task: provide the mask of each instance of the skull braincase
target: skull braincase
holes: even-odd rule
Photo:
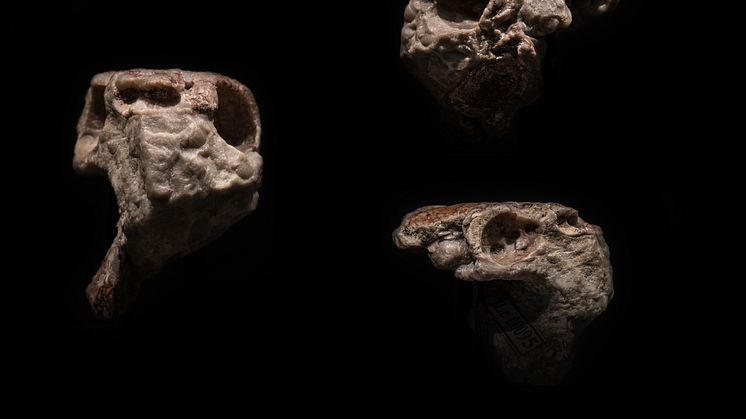
[[[446,111],[468,132],[501,134],[507,129],[514,113],[537,98],[541,90],[541,77],[540,66],[545,46],[541,38],[559,29],[568,27],[572,21],[571,9],[584,14],[601,14],[616,4],[617,0],[590,0],[573,2],[562,0],[410,0],[404,11],[404,24],[401,35],[401,56],[410,70],[425,86]]]
[[[126,294],[132,293],[142,279],[153,275],[172,257],[188,253],[204,245],[256,207],[263,158],[257,153],[261,131],[257,105],[250,91],[237,81],[217,74],[174,70],[139,70],[99,73],[92,80],[78,125],[78,140],[75,147],[73,166],[80,174],[107,174],[115,191],[120,211],[117,237],[87,291],[96,315],[109,317],[124,309]]]
[[[493,344],[501,358],[504,372],[518,381],[546,384],[558,383],[571,361],[573,339],[585,324],[604,312],[613,293],[612,274],[608,249],[600,228],[584,221],[575,210],[558,204],[508,202],[504,203],[478,203],[424,207],[408,214],[394,234],[394,242],[401,249],[426,249],[434,265],[441,269],[454,271],[456,277],[463,280],[481,282],[487,294],[509,298],[525,312],[532,313],[533,324],[545,338],[546,345],[527,354],[515,354],[504,334],[495,333]]]

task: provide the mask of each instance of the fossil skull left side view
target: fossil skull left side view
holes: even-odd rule
[[[499,361],[503,373],[515,382],[543,385],[558,385],[570,368],[576,338],[589,323],[604,312],[613,295],[612,270],[609,253],[601,228],[584,221],[574,209],[553,203],[505,202],[501,203],[469,203],[450,206],[430,206],[421,208],[407,215],[392,237],[400,249],[425,249],[435,267],[452,271],[457,278],[476,283],[479,296],[474,308],[475,328],[483,330]]]
[[[154,276],[172,258],[187,254],[209,243],[233,224],[256,208],[263,164],[258,151],[261,132],[258,108],[251,91],[239,82],[219,74],[176,70],[135,70],[102,73],[93,77],[77,127],[78,137],[74,152],[73,167],[80,174],[107,174],[116,195],[120,213],[116,237],[87,290],[87,295],[95,315],[101,318],[111,318],[125,311],[144,279]]]

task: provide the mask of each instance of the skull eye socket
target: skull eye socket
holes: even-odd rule
[[[93,85],[90,89],[90,98],[88,110],[85,119],[85,127],[92,129],[99,130],[103,128],[106,118],[106,112],[104,94],[105,90],[105,86],[97,85]]]
[[[571,236],[576,236],[584,233],[585,229],[580,225],[579,218],[577,212],[573,211],[565,211],[557,214],[557,229],[564,234]]]
[[[229,83],[222,82],[217,83],[218,107],[214,117],[214,124],[218,133],[226,142],[240,150],[244,151],[256,146],[256,139],[258,128],[258,119],[256,105],[251,97],[247,93],[240,90],[235,86]]]
[[[510,254],[524,252],[533,245],[539,225],[535,222],[526,218],[520,217],[513,213],[501,213],[488,222],[484,227],[481,240],[483,252],[492,255],[506,257]]]
[[[478,21],[481,17],[485,9],[489,3],[489,0],[437,0],[435,3],[436,10],[440,18],[446,21],[458,23],[469,21]]]
[[[174,106],[180,102],[180,94],[175,88],[165,87],[161,87],[144,90],[133,88],[127,88],[119,91],[119,95],[124,103],[131,104],[138,100],[142,100],[153,105],[168,107],[169,106]]]
[[[559,225],[568,225],[572,227],[578,227],[578,215],[575,213],[567,213],[569,214],[565,214],[558,216],[557,223]]]

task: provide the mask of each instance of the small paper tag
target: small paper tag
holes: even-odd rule
[[[529,323],[512,303],[508,300],[503,300],[488,307],[491,314],[505,334],[512,345],[520,354],[524,354],[543,344],[544,340],[535,328]]]

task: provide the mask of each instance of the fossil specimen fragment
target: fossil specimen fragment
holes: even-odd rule
[[[95,314],[102,318],[109,318],[123,312],[143,280],[154,275],[172,258],[192,252],[208,243],[256,207],[262,171],[262,157],[257,153],[261,131],[257,105],[251,92],[237,81],[217,74],[176,70],[136,70],[102,73],[93,77],[77,127],[78,137],[74,152],[73,167],[80,174],[107,174],[116,194],[120,213],[116,237],[87,290],[88,298]]]
[[[401,57],[410,70],[425,86],[446,111],[469,133],[501,134],[508,128],[511,118],[517,110],[533,102],[540,95],[541,85],[540,66],[545,45],[541,38],[560,28],[567,28],[572,22],[572,11],[582,14],[601,14],[612,8],[619,0],[410,0],[404,11],[404,23],[401,34]]]
[[[431,206],[421,208],[407,215],[392,237],[400,249],[427,249],[432,263],[441,269],[454,271],[456,278],[468,281],[478,281],[481,290],[475,314],[478,328],[485,330],[496,351],[504,374],[516,381],[537,384],[557,384],[570,365],[574,337],[581,332],[582,328],[604,311],[613,293],[612,274],[608,250],[599,227],[586,223],[573,209],[552,203],[508,203],[474,203],[449,206]]]

